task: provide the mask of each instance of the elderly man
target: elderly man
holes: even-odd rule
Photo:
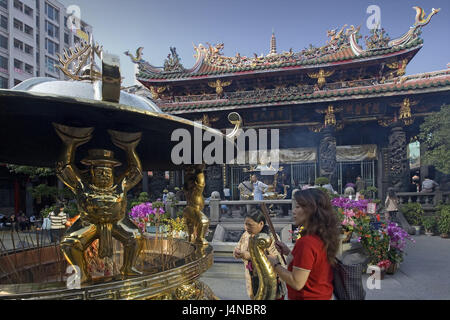
[[[238,186],[238,188],[240,192],[240,200],[251,200],[253,196],[253,185],[249,178],[249,180],[242,181]],[[240,215],[243,216],[247,213],[249,213],[251,209],[251,205],[246,205],[245,207],[241,205],[240,210],[241,210]]]

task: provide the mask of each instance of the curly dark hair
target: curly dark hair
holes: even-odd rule
[[[339,248],[339,222],[337,216],[332,207],[329,196],[324,192],[319,189],[312,188],[304,190],[298,191],[293,195],[296,201],[304,210],[307,216],[307,220],[305,234],[310,235],[316,235],[323,241],[327,255],[327,259],[331,265],[335,265],[335,258]]]

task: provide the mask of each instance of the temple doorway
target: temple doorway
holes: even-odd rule
[[[375,176],[376,160],[370,160],[368,161],[342,162],[337,162],[338,189],[336,190],[341,194],[343,194],[345,187],[346,183],[351,183],[355,184],[357,176],[361,176],[361,178],[365,181],[366,187],[376,185],[376,174]]]

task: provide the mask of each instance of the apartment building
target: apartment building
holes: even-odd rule
[[[68,17],[66,6],[55,0],[0,0],[0,88],[10,88],[31,77],[51,77],[59,79],[65,79],[64,75],[54,66],[59,63],[57,54],[63,54],[63,49],[71,47],[83,40],[87,40],[92,32],[92,27],[83,21],[81,21],[80,29],[69,29],[67,21]]]

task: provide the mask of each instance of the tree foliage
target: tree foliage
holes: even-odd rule
[[[50,168],[46,168],[30,166],[24,166],[11,164],[7,164],[7,167],[11,173],[22,174],[30,176],[30,178],[45,177],[50,176],[54,176],[55,174],[55,170]]]
[[[443,105],[440,111],[425,118],[424,122],[420,127],[420,138],[422,143],[424,143],[427,149],[423,158],[425,164],[432,165],[438,170],[445,174],[450,174],[450,105]]]

